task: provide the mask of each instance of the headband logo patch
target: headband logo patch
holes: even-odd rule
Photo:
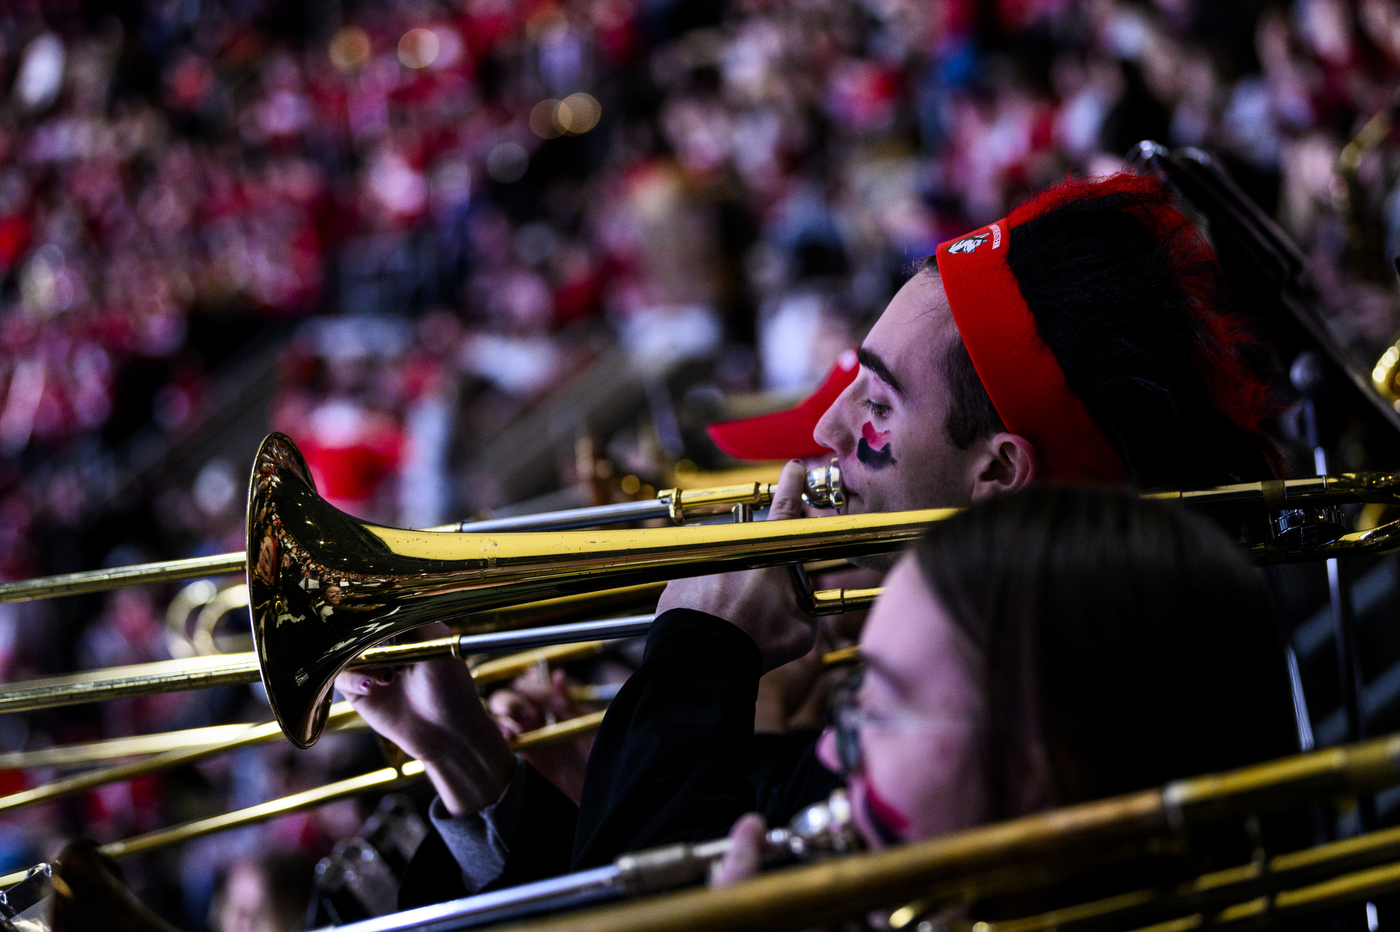
[[[947,253],[954,254],[970,253],[975,250],[989,238],[990,234],[985,232],[966,236],[952,243],[947,249]]]

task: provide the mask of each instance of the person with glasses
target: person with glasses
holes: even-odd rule
[[[837,455],[851,513],[973,505],[1039,485],[1075,483],[1138,488],[1194,488],[1274,477],[1278,455],[1260,425],[1268,414],[1268,392],[1250,365],[1246,331],[1221,305],[1220,270],[1209,244],[1175,205],[1161,179],[1121,174],[1104,179],[1071,181],[1046,189],[1003,219],[942,244],[898,292],[862,342],[844,380],[797,409],[714,430],[729,452],[747,457]],[[809,652],[815,639],[814,620],[798,611],[784,571],[773,569],[674,581],[663,594],[643,665],[615,698],[592,749],[582,790],[571,855],[575,869],[604,864],[626,851],[709,836],[723,811],[715,782],[730,766],[707,736],[747,716],[755,804],[779,821],[829,793],[830,784],[812,771],[810,746],[758,774],[762,748],[752,735],[758,678]],[[785,466],[770,519],[801,514],[793,488],[802,471],[796,463]],[[780,792],[804,775],[811,778],[799,791]],[[864,566],[887,571],[892,562],[865,559]]]
[[[729,431],[729,451],[746,458],[792,458],[824,451],[839,458],[851,513],[968,505],[1047,482],[1190,488],[1273,477],[1277,456],[1261,423],[1269,413],[1265,388],[1250,365],[1246,331],[1221,307],[1220,269],[1206,240],[1177,208],[1162,180],[1123,173],[1106,179],[1070,181],[1045,190],[1004,218],[942,245],[896,294],[833,383],[800,408]],[[814,622],[798,610],[784,571],[778,569],[678,581],[667,587],[643,663],[613,702],[589,758],[577,805],[513,754],[464,674],[449,662],[341,674],[336,685],[371,727],[423,762],[438,795],[429,813],[434,829],[400,890],[403,906],[609,862],[623,852],[724,831],[748,804],[710,788],[739,764],[751,771],[758,677],[811,651]],[[785,466],[769,518],[799,516],[802,466]],[[816,777],[787,801],[824,799],[831,782]],[[743,748],[708,738],[736,724],[747,731]],[[784,761],[771,783],[789,788],[800,773]],[[764,807],[779,796],[764,789]]]
[[[1141,499],[1123,490],[1043,487],[984,502],[935,526],[895,565],[860,637],[861,667],[835,701],[831,724],[818,742],[818,760],[848,782],[857,829],[870,847],[924,839],[993,821],[1163,784],[1170,780],[1296,753],[1298,747],[1285,662],[1264,580],[1239,547],[1209,520],[1185,509]],[[716,883],[732,882],[757,870],[764,819],[753,813],[734,824],[735,849],[716,871]],[[745,792],[735,778],[730,790],[736,800]]]

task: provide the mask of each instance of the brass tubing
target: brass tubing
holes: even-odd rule
[[[245,555],[241,553],[227,553],[211,556],[65,574],[0,584],[0,603],[26,601],[90,593],[130,586],[243,573],[246,567]]]
[[[259,678],[256,655],[246,653],[190,658],[121,667],[7,684],[0,691],[0,714],[28,711],[53,707],[174,691],[199,689],[256,682]]]
[[[242,735],[219,744],[205,745],[170,751],[141,760],[98,769],[64,778],[41,786],[0,797],[0,813],[53,800],[111,783],[129,780],[162,770],[191,763],[244,748],[279,740],[283,737],[276,721],[259,725],[249,725]],[[360,719],[347,701],[333,705],[329,728],[344,728]]]
[[[527,672],[539,663],[558,664],[565,663],[595,655],[608,646],[606,641],[588,641],[555,645],[483,662],[471,668],[474,681],[479,686],[510,680]]]
[[[1081,929],[1096,929],[1108,924],[1115,928],[1142,921],[1133,916],[1154,913],[1161,918],[1237,906],[1244,899],[1253,900],[1262,895],[1295,895],[1300,885],[1318,884],[1343,873],[1372,868],[1379,861],[1393,861],[1400,856],[1400,828],[1391,828],[1278,856],[1206,874],[1171,888],[1141,889],[1018,919],[980,923],[976,932],[1074,932]],[[1000,887],[994,892],[1001,893],[1025,889],[1025,885]],[[1285,894],[1280,892],[1287,885],[1296,889]]]
[[[219,744],[240,736],[248,728],[252,726],[249,722],[195,728],[41,748],[0,754],[0,770],[59,767],[132,757],[147,756],[185,748]]]
[[[259,681],[258,658],[249,652],[133,665],[6,684],[0,688],[0,715],[91,702],[221,686],[238,686]],[[460,645],[463,640],[481,642],[492,635],[461,635],[413,644],[398,644],[366,650],[350,667],[377,666],[462,656]],[[577,640],[578,634],[560,634],[567,640]]]
[[[688,490],[669,489],[660,492],[655,500],[634,502],[507,518],[462,522],[424,530],[436,533],[494,533],[504,531],[531,532],[580,528],[668,517],[683,525],[687,514],[711,514],[724,511],[736,503],[769,504],[775,484],[753,482],[716,488]],[[246,567],[246,553],[227,553],[204,557],[165,561],[115,568],[57,575],[0,584],[0,603],[26,601],[83,594],[131,586],[243,573]],[[828,497],[841,495],[838,472],[834,485],[826,473],[832,466],[809,471],[806,497],[814,500],[818,507],[829,507]]]
[[[519,735],[512,743],[513,749],[520,752],[538,749],[542,747],[590,734],[600,728],[605,712],[598,711],[549,725]]]
[[[640,901],[506,927],[514,932],[573,932],[640,932],[644,930],[711,932],[731,930],[806,929],[832,917],[860,915],[895,902],[907,901],[925,891],[931,880],[973,874],[995,867],[1009,859],[1027,859],[1119,838],[1125,835],[1167,831],[1160,792],[1145,792],[976,829],[921,843],[776,871],[719,890],[693,889]]]
[[[859,645],[856,645],[827,652],[821,658],[821,664],[824,669],[829,669],[834,667],[854,664],[860,661]]]
[[[423,775],[423,764],[411,760],[401,771],[388,767],[366,774],[233,812],[156,831],[132,838],[103,845],[99,850],[108,857],[119,858],[190,840],[217,832],[269,820],[278,816],[312,808],[372,790],[387,792],[417,780]],[[24,879],[27,870],[0,876],[0,889]]]
[[[461,619],[448,621],[449,628],[456,624],[474,633],[542,626],[576,620],[581,617],[604,617],[611,612],[638,609],[653,610],[666,584],[664,580],[506,606],[473,614]]]
[[[250,479],[247,534],[253,635],[268,700],[289,738],[302,748],[316,741],[336,674],[368,647],[423,624],[525,600],[550,598],[621,585],[897,550],[955,509],[943,509],[811,519],[662,528],[483,535],[422,532],[367,524],[333,507],[316,493],[307,463],[288,437],[273,432],[261,444]]]
[[[679,932],[802,929],[837,918],[857,915],[922,896],[931,885],[951,882],[1017,863],[1064,856],[1117,841],[1175,834],[1192,825],[1234,813],[1276,808],[1320,792],[1376,790],[1400,781],[1400,736],[1391,736],[1360,744],[1287,758],[1226,773],[1176,781],[1162,788],[1084,804],[843,859],[778,871],[720,890],[689,890],[663,897],[506,927],[513,932]]]
[[[1239,484],[1202,490],[1146,493],[1146,498],[1179,501],[1200,505],[1260,503],[1270,507],[1297,507],[1314,503],[1400,503],[1400,476],[1384,473],[1358,473],[1329,477]],[[0,584],[0,603],[26,601],[104,591],[120,587],[242,573],[246,565],[245,553],[225,553],[211,556],[49,576]],[[471,532],[475,521],[432,528],[434,532]],[[686,496],[697,496],[722,490],[695,490],[681,493]],[[749,486],[735,487],[747,496]]]
[[[815,609],[814,613],[820,615],[837,614],[870,608],[883,590],[881,586],[872,588],[843,588],[827,590],[818,590],[812,593]]]
[[[59,767],[132,757],[143,757],[196,747],[222,745],[243,735],[248,729],[256,727],[256,723],[237,723],[179,730],[19,751],[0,754],[0,770]],[[476,665],[471,669],[478,685],[487,685],[518,676],[540,660],[552,663],[567,662],[595,654],[607,646],[607,641],[591,641],[533,650],[519,657],[506,657]]]
[[[366,774],[243,809],[103,845],[100,851],[111,858],[127,857],[234,828],[261,822],[283,815],[319,806],[373,790],[386,793],[420,779],[424,773],[424,766],[419,761],[409,761],[400,769],[388,767]],[[1,885],[8,878],[0,878]]]
[[[371,789],[386,793],[421,778],[425,771],[420,761],[410,760],[400,769],[389,767],[360,776],[244,809],[188,823],[105,845],[100,850],[111,858],[122,858],[237,827],[261,822],[286,814],[318,806],[360,794]],[[512,749],[533,749],[577,737],[595,729],[601,721],[601,713],[566,722],[522,734],[511,742]],[[0,876],[0,888],[9,878]],[[574,721],[580,721],[579,725],[569,725]]]
[[[100,852],[115,859],[140,854],[214,833],[266,821],[279,816],[319,806],[374,790],[386,793],[420,779],[425,773],[420,761],[410,760],[400,769],[388,767],[359,776],[229,813],[183,824],[101,846]],[[595,713],[522,734],[510,742],[513,750],[532,750],[581,736],[595,730],[601,722],[603,713]],[[29,871],[23,870],[0,877],[0,889],[22,881]]]
[[[1197,913],[1136,928],[1135,932],[1185,932],[1202,927],[1219,928],[1245,923],[1253,925],[1266,924],[1277,918],[1286,921],[1320,910],[1392,894],[1400,890],[1400,862],[1393,862],[1334,876],[1309,885],[1259,896],[1213,912]]]
[[[1286,480],[1275,480],[1227,485],[1197,490],[1146,492],[1142,497],[1153,500],[1176,501],[1197,506],[1256,504],[1272,510],[1320,505],[1334,505],[1364,503],[1400,504],[1400,474],[1379,472],[1364,472]]]
[[[205,743],[173,749],[137,761],[96,769],[0,797],[0,813],[61,798],[106,784],[128,780],[237,750],[282,739],[284,735],[276,722],[225,726],[239,733],[219,743]],[[593,655],[607,646],[605,640],[550,646],[485,662],[471,668],[474,683],[479,687],[515,678],[540,663],[557,664]],[[525,748],[536,748],[590,732],[600,726],[603,715],[599,712],[562,722],[520,735],[514,740]],[[367,727],[347,702],[333,704],[328,728],[342,730]]]
[[[260,677],[256,656],[252,651],[109,668],[0,685],[0,714],[18,713],[53,707],[176,691],[255,683]],[[512,641],[535,632],[543,638],[556,637],[567,642],[576,637],[627,637],[641,632],[604,631],[610,625],[627,619],[601,619],[589,635],[584,623],[474,635],[458,635],[426,641],[369,648],[349,668],[386,665],[461,656],[512,648]],[[580,648],[579,657],[599,650],[598,644]],[[477,668],[479,678],[481,669],[494,670],[489,664]],[[587,598],[579,598],[578,604],[588,604]],[[825,597],[825,591],[818,591],[817,598]],[[568,650],[548,656],[562,656]]]

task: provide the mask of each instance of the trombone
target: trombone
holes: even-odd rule
[[[469,639],[540,612],[570,611],[582,592],[621,583],[637,595],[657,581],[682,576],[897,549],[952,509],[749,524],[497,535],[398,530],[364,524],[318,498],[305,463],[289,438],[273,433],[261,445],[250,485],[248,578],[256,655],[218,655],[14,684],[0,696],[0,714],[78,702],[263,680],[278,721],[297,746],[309,747],[321,730],[336,672],[353,662],[383,664],[452,656],[483,649],[483,643],[449,639],[379,648],[374,645],[428,621],[464,614]],[[1248,546],[1262,562],[1289,562],[1400,547],[1400,521],[1346,534],[1337,506],[1352,503],[1400,504],[1400,474],[1368,473],[1239,484],[1202,490],[1149,493],[1149,497],[1208,507],[1257,506],[1277,514],[1271,532]],[[798,597],[816,611],[842,611],[870,604],[879,589],[812,591],[803,588]],[[808,484],[839,498],[839,474],[827,466]],[[571,628],[566,637],[602,637],[600,627]],[[538,643],[566,636],[563,629],[537,631]]]
[[[0,797],[0,814],[28,806],[49,802],[110,783],[125,781],[282,738],[281,727],[274,723],[218,726],[219,741],[204,741],[190,735],[186,742],[146,758],[78,774],[34,788]],[[251,824],[376,789],[386,792],[400,785],[399,778],[413,779],[422,774],[417,762],[399,761],[397,777],[383,770],[331,784],[313,791],[271,801],[240,811],[147,833],[137,839],[111,843],[99,849],[111,858],[145,852],[215,832]],[[565,662],[593,654],[605,646],[605,641],[573,641],[479,663],[470,669],[477,687],[512,679],[541,662]],[[518,752],[532,751],[589,734],[601,725],[604,713],[600,710],[542,727],[511,739],[511,747]],[[366,726],[346,701],[331,706],[326,728],[335,731],[359,729]],[[823,667],[832,668],[856,661],[857,647],[832,651],[821,658]],[[24,871],[0,877],[0,889],[24,879]],[[146,737],[99,743],[141,746]],[[15,761],[11,767],[39,765]],[[196,733],[212,732],[216,729],[195,729]],[[167,739],[169,735],[155,735],[148,738]]]
[[[606,624],[625,637],[645,629],[651,616],[514,632],[497,632],[499,613],[528,599],[536,606],[567,606],[582,593],[604,586],[649,586],[667,578],[896,550],[954,509],[689,527],[509,534],[398,530],[364,523],[337,510],[317,496],[306,464],[288,437],[272,433],[259,448],[250,485],[246,566],[256,655],[214,656],[26,684],[0,695],[0,712],[94,699],[262,679],[280,729],[301,748],[314,742],[331,718],[330,692],[335,675],[351,663],[400,663],[481,651],[489,644],[549,643],[602,636]],[[1208,506],[1258,506],[1276,513],[1272,535],[1250,545],[1257,558],[1270,563],[1400,547],[1400,522],[1346,534],[1335,506],[1357,502],[1400,504],[1400,475],[1350,474],[1342,476],[1242,484],[1197,491],[1151,493],[1151,497]],[[426,622],[467,615],[466,634],[415,644],[375,645]],[[845,607],[869,600],[878,590],[839,590],[835,595],[816,593],[815,603]],[[681,497],[681,518],[691,506]]]
[[[255,824],[372,791],[387,793],[419,780],[425,773],[423,765],[414,759],[367,773],[235,811],[166,828],[99,846],[99,852],[110,858],[129,857],[237,827]],[[524,733],[511,740],[511,748],[517,751],[534,750],[588,734],[600,725],[603,712],[589,714]],[[275,726],[255,726],[245,738],[226,746],[212,749],[198,748],[185,753],[178,762],[186,763],[232,749],[250,746],[278,738],[280,733]],[[355,714],[346,702],[343,709],[337,709],[339,727],[354,727]],[[31,869],[0,876],[0,888],[23,881]],[[120,779],[128,779],[134,774],[127,774]],[[63,795],[78,790],[67,789]]]
[[[954,513],[949,509],[785,521],[645,529],[486,535],[407,531],[361,523],[317,496],[305,461],[290,439],[274,432],[263,441],[255,460],[249,496],[247,563],[252,630],[262,678],[275,716],[294,745],[309,747],[325,725],[334,676],[369,647],[422,624],[513,603],[731,569],[749,569],[840,556],[863,555],[900,549],[931,523]]]
[[[421,529],[425,532],[475,534],[572,530],[662,519],[668,520],[675,526],[682,526],[695,519],[733,511],[764,507],[771,503],[774,483],[753,482],[705,489],[668,489],[658,492],[655,499],[602,505],[559,511],[461,522]],[[238,552],[65,574],[0,583],[0,603],[27,601],[99,592],[123,587],[243,573],[247,565],[246,553]],[[846,502],[839,469],[835,461],[807,472],[803,500],[814,508],[842,510]]]
[[[280,739],[283,733],[275,721],[270,723],[216,726],[220,739],[216,741],[200,741],[196,738],[143,759],[83,772],[36,787],[0,796],[0,815],[27,806],[48,802],[103,785],[128,780]],[[562,663],[596,654],[606,643],[599,641],[572,641],[482,662],[471,667],[472,678],[478,688],[513,679],[540,663]],[[526,750],[574,735],[571,729],[587,732],[601,723],[601,713],[593,713],[540,730],[519,736],[517,750]],[[349,730],[366,727],[347,701],[332,705],[326,727],[333,730]],[[160,735],[134,739],[116,739],[115,744],[140,743]],[[214,729],[195,729],[196,734]]]
[[[1087,868],[1151,851],[1200,827],[1289,807],[1323,794],[1373,791],[1400,783],[1400,734],[1358,744],[1307,753],[1227,772],[1177,780],[1165,786],[983,826],[932,839],[771,872],[724,889],[696,889],[506,926],[512,932],[717,932],[800,929],[909,903],[891,914],[890,928],[907,928],[935,908],[974,902],[991,894],[1023,892],[1061,881]],[[1162,932],[1269,918],[1276,910],[1288,916],[1400,888],[1400,829],[1390,829],[1214,872],[1173,887],[1139,890],[1054,913],[1005,922],[955,922],[955,928],[978,932],[1046,932],[1053,929],[1152,929]],[[422,928],[459,928],[585,903],[594,903],[697,882],[727,849],[727,838],[624,855],[610,866],[341,926],[342,932],[400,932]],[[833,800],[831,817],[801,820],[819,826],[805,846],[820,853],[843,850],[840,801]],[[779,830],[769,847],[791,846],[790,837]]]

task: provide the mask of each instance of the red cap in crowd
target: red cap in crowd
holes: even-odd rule
[[[813,394],[796,406],[787,410],[749,418],[713,424],[708,429],[709,434],[719,448],[730,456],[747,460],[773,460],[818,456],[832,452],[812,439],[818,421],[836,399],[855,378],[859,368],[854,348],[842,353],[826,378]]]

